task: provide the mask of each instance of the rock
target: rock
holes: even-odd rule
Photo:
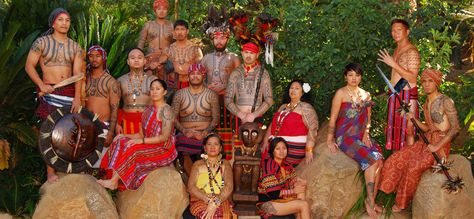
[[[307,166],[302,162],[297,168],[297,175],[307,180],[306,200],[309,202],[312,213],[312,218],[341,218],[345,216],[357,200],[362,191],[362,185],[357,176],[359,170],[359,166],[356,162],[340,151],[335,154],[331,154],[326,143],[324,141],[316,146],[314,153],[315,153],[313,162]],[[320,133],[324,133],[324,127],[323,129]]]
[[[452,193],[450,194],[445,190],[441,188],[446,180],[446,176],[441,173],[434,174],[430,171],[426,171],[422,176],[416,191],[412,204],[412,209],[413,218],[474,218],[474,180],[472,175],[470,162],[463,156],[455,154],[451,154],[448,159],[449,161],[453,161],[453,165],[449,172],[452,177],[458,176],[462,178],[464,183],[464,188],[456,194]]]
[[[52,183],[47,182],[40,188],[41,198],[34,212],[33,218],[86,218],[109,219],[118,218],[118,214],[114,203],[111,197],[105,189],[97,183],[95,178],[86,174],[61,174],[58,182]]]
[[[0,211],[0,219],[13,219],[13,216],[9,215],[10,214],[2,213]]]
[[[130,190],[119,192],[116,200],[117,208],[122,219],[134,219],[139,218],[143,219],[148,218],[181,218],[184,210],[185,210],[189,203],[189,196],[179,173],[173,167],[161,167],[149,174],[140,188],[134,191]]]

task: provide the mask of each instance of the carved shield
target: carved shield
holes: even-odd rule
[[[53,167],[56,171],[70,173],[77,173],[91,168],[98,159],[101,153],[106,136],[103,131],[103,127],[97,116],[85,109],[81,108],[78,113],[70,113],[70,107],[57,108],[58,109],[50,114],[41,126],[39,140],[39,149],[43,158],[47,164]]]

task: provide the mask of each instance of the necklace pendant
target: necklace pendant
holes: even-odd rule
[[[138,90],[134,90],[133,95],[135,99],[137,97],[140,96],[140,92]]]

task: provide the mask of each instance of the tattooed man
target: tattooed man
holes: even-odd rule
[[[390,156],[384,164],[381,175],[380,189],[386,193],[396,192],[395,204],[392,208],[395,213],[407,208],[416,191],[416,188],[423,173],[434,165],[434,158],[431,152],[436,152],[441,159],[446,158],[449,154],[451,141],[460,129],[458,119],[458,115],[453,100],[439,92],[439,87],[442,81],[443,74],[439,70],[427,69],[422,72],[421,81],[424,92],[427,96],[427,100],[423,107],[426,123],[422,123],[416,118],[416,122],[429,140],[430,144],[426,145],[421,138],[414,145],[408,146]],[[407,114],[407,118],[414,118],[413,112]]]
[[[397,45],[392,57],[386,49],[380,51],[378,60],[383,62],[392,68],[391,77],[391,82],[393,86],[402,78],[407,80],[408,84],[400,94],[401,98],[407,103],[411,104],[411,109],[415,114],[416,118],[418,118],[418,106],[417,102],[418,96],[418,90],[416,84],[418,73],[420,66],[420,56],[417,49],[409,40],[408,34],[410,33],[408,21],[398,19],[392,20],[391,31],[392,36]],[[388,104],[388,111],[387,122],[388,126],[386,130],[386,148],[390,150],[399,150],[405,146],[410,145],[414,143],[414,136],[415,132],[412,123],[404,116],[396,112],[400,105],[395,96],[390,96]]]
[[[70,14],[64,8],[57,8],[50,14],[48,22],[50,28],[39,38],[35,40],[29,52],[25,66],[25,69],[30,78],[38,87],[38,91],[46,95],[39,97],[39,105],[36,113],[41,121],[45,120],[48,115],[60,107],[67,106],[71,106],[71,111],[76,112],[79,108],[81,104],[80,91],[81,85],[80,81],[65,87],[54,89],[53,85],[80,73],[82,66],[82,50],[79,45],[67,36],[71,22]],[[47,176],[48,182],[54,182],[59,179],[52,167],[47,166]],[[36,68],[39,62],[42,74],[41,78]]]
[[[188,72],[187,72],[190,66],[195,63],[199,63],[203,56],[201,50],[195,43],[191,42],[188,38],[189,31],[187,22],[183,20],[177,20],[174,24],[174,32],[173,32],[176,42],[172,43],[165,51],[160,59],[160,63],[164,63],[166,59],[170,60],[173,64],[175,74],[169,74],[167,82],[175,89],[179,89],[184,88],[189,86]]]
[[[192,64],[189,69],[189,79],[190,87],[185,88],[178,90],[173,100],[172,107],[176,117],[176,122],[175,127],[181,132],[177,136],[177,148],[180,154],[183,158],[184,165],[183,166],[189,177],[193,161],[197,160],[202,152],[203,148],[203,140],[208,134],[212,132],[219,123],[219,104],[217,94],[204,86],[204,81],[206,73],[204,67],[200,64]]]
[[[144,26],[140,34],[140,38],[138,44],[138,48],[143,49],[145,48],[145,44],[147,44],[147,49],[146,62],[145,69],[152,72],[161,79],[164,79],[164,70],[159,62],[160,57],[164,49],[168,47],[172,43],[173,37],[173,25],[170,21],[165,19],[168,13],[169,4],[167,0],[155,0],[153,6],[154,11],[156,16],[156,19],[152,21],[148,21]]]
[[[224,23],[223,25],[216,27],[212,26],[206,31],[211,39],[212,40],[215,51],[205,55],[201,62],[202,65],[206,68],[207,74],[207,87],[218,94],[220,108],[220,123],[217,128],[217,131],[222,138],[225,157],[229,161],[232,157],[232,137],[231,114],[225,106],[224,101],[225,90],[227,85],[228,79],[232,71],[241,64],[240,58],[235,53],[229,52],[226,48],[230,35],[229,27]]]
[[[87,65],[86,84],[86,108],[93,113],[97,114],[99,119],[104,124],[104,131],[107,135],[104,145],[103,155],[112,141],[113,138],[117,120],[117,115],[120,98],[120,88],[118,82],[110,75],[106,64],[107,58],[107,54],[105,50],[99,46],[96,45],[89,48],[87,55],[88,55],[89,64]],[[100,158],[93,167],[97,168],[101,161]]]
[[[267,70],[263,70],[263,74],[260,74],[262,66],[258,62],[258,58],[260,50],[256,44],[250,42],[242,45],[242,55],[244,63],[238,67],[231,73],[227,86],[225,97],[225,105],[231,113],[240,119],[242,123],[249,122],[254,122],[255,119],[262,116],[270,108],[274,101],[272,91],[271,80]],[[255,94],[257,86],[260,86],[258,95]],[[255,102],[255,109],[252,113],[252,107]],[[260,76],[261,78],[260,84],[258,84]],[[257,100],[255,101],[255,96],[257,96]]]
[[[124,134],[133,134],[138,133],[141,127],[142,113],[147,106],[151,104],[150,93],[150,82],[157,78],[156,76],[145,74],[144,70],[145,60],[145,54],[141,49],[136,48],[129,51],[127,62],[130,68],[130,72],[122,76],[117,80],[120,86],[123,105],[122,109],[118,110],[118,115],[116,131],[117,134],[123,133]]]

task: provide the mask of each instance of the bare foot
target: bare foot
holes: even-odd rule
[[[47,176],[47,182],[52,183],[54,183],[58,181],[59,179],[58,175],[57,175],[54,173],[48,173]]]
[[[376,209],[373,203],[371,206],[369,199],[368,201],[368,199],[364,199],[366,200],[364,201],[367,213],[370,218],[377,218],[377,214]]]
[[[103,186],[103,187],[113,190],[117,189],[118,185],[118,182],[113,181],[115,180],[108,179],[110,180],[97,180],[96,182]]]
[[[392,212],[397,213],[402,211],[404,209],[402,209],[395,204],[395,205],[392,206]]]

